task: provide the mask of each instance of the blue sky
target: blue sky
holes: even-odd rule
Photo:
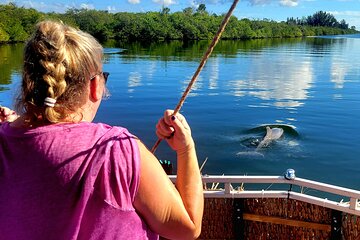
[[[241,0],[233,14],[238,18],[261,19],[266,18],[277,21],[286,20],[287,17],[299,17],[308,16],[320,10],[333,14],[338,21],[344,19],[350,26],[354,26],[360,31],[360,0]],[[159,11],[164,6],[169,7],[172,12],[180,11],[187,7],[196,7],[203,2],[206,6],[206,10],[210,13],[222,14],[227,12],[231,4],[232,0],[100,0],[9,0],[0,0],[0,3],[5,4],[9,2],[14,2],[19,6],[32,7],[40,11],[47,12],[52,11],[59,12],[63,12],[72,7],[79,8],[86,8],[100,10],[107,10],[111,12],[136,12]]]

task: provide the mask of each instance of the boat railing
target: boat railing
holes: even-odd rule
[[[285,176],[218,176],[204,175],[202,178],[204,186],[204,194],[205,198],[283,198],[292,199],[309,203],[360,216],[360,208],[358,201],[360,198],[360,191],[319,182],[296,177],[290,179]],[[257,184],[261,186],[264,184],[270,184],[269,187],[258,190],[248,190],[244,189],[244,184]],[[341,199],[341,201],[333,200],[328,199],[327,194],[337,199]],[[169,175],[170,178],[174,183],[176,179],[176,175]],[[270,190],[270,188],[278,187],[276,190]],[[298,186],[300,188],[295,188],[294,186]],[[212,187],[208,187],[210,183]]]

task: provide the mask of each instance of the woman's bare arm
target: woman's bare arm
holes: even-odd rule
[[[139,146],[141,158],[140,183],[138,192],[134,204],[136,209],[145,220],[152,230],[169,239],[195,239],[200,235],[204,201],[203,194],[202,182],[196,155],[195,146],[191,134],[190,128],[186,122],[185,118],[180,114],[175,118],[171,118],[172,111],[166,111],[163,119],[160,120],[157,129],[157,135],[162,138],[167,138],[168,143],[177,153],[177,178],[175,186],[169,179],[156,157],[139,141]]]

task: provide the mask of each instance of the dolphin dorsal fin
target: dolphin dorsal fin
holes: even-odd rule
[[[272,131],[270,127],[268,126],[266,126],[266,134],[264,138],[265,139],[271,139],[272,133]]]
[[[284,131],[282,128],[272,128],[271,131],[271,137],[273,140],[277,140],[278,139],[283,135]]]

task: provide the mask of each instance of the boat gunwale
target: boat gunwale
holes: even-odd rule
[[[201,177],[204,184],[211,183],[220,183],[224,184],[224,189],[219,188],[213,189],[204,189],[204,197],[207,198],[285,198],[297,200],[333,209],[360,216],[360,206],[358,206],[358,199],[360,199],[360,191],[352,189],[315,181],[296,177],[293,179],[288,179],[283,176],[241,176],[209,175],[205,175]],[[231,184],[245,184],[243,183],[267,184],[265,183],[274,184],[286,184],[290,185],[289,190],[242,190],[234,190]],[[342,201],[338,202],[301,192],[297,192],[292,189],[292,185],[309,188],[349,198],[350,202],[344,202]],[[176,175],[169,175],[170,180],[174,182],[176,181]]]

